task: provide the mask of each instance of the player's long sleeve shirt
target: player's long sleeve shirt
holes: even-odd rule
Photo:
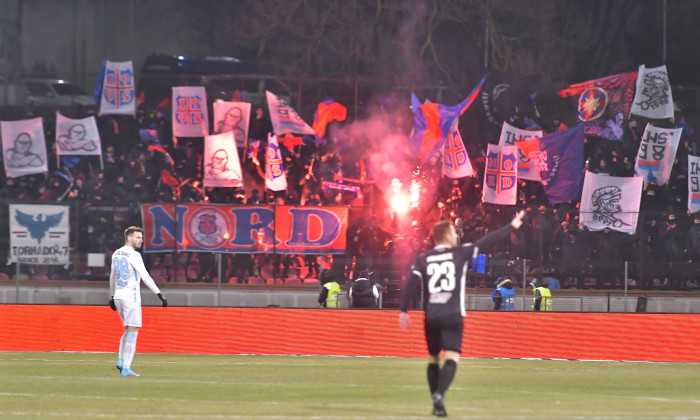
[[[113,253],[110,277],[110,291],[114,299],[118,299],[127,300],[136,303],[141,303],[140,288],[140,284],[142,280],[148,288],[156,294],[161,292],[146,269],[141,256],[138,251],[128,246],[124,246]]]
[[[434,247],[418,256],[411,267],[402,295],[400,310],[405,312],[409,306],[415,292],[420,284],[424,292],[424,309],[427,317],[459,314],[466,316],[464,303],[466,276],[469,261],[474,253],[489,247],[508,236],[513,227],[509,224],[489,233],[473,243],[469,243],[453,248],[443,245]]]

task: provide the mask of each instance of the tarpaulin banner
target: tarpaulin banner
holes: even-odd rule
[[[10,259],[13,263],[18,261],[23,264],[34,264],[63,265],[70,262],[70,248],[69,237],[70,231],[69,206],[47,205],[33,205],[9,204],[10,218]]]
[[[324,254],[339,254],[345,252],[348,217],[348,207],[262,206],[239,206],[163,203],[163,204],[142,204],[142,214],[144,233],[144,252],[197,251],[239,253]]]

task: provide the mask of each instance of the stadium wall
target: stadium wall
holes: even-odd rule
[[[140,330],[137,351],[143,353],[228,354],[297,354],[371,356],[426,357],[426,350],[422,333],[422,312],[412,312],[412,327],[407,331],[399,331],[397,310],[344,310],[322,309],[143,307],[144,328]],[[470,312],[465,320],[464,357],[479,358],[527,358],[650,361],[700,362],[700,314],[606,314],[586,313]],[[0,351],[49,351],[116,352],[123,329],[116,313],[106,306],[0,305]]]

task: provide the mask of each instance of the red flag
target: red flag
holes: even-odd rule
[[[317,133],[319,137],[324,137],[326,132],[327,125],[334,120],[341,121],[345,120],[347,116],[347,108],[336,102],[332,98],[327,98],[320,102],[314,115],[313,130]]]
[[[172,188],[174,188],[178,187],[179,183],[179,182],[170,172],[165,169],[164,168],[161,172],[161,178],[164,184],[168,185]]]
[[[285,146],[288,150],[293,150],[294,146],[303,145],[303,138],[295,136],[290,133],[286,133],[284,136],[278,137],[279,143]]]
[[[145,91],[141,91],[137,98],[136,103],[136,105],[137,107],[145,102]]]
[[[241,93],[239,89],[236,89],[232,97],[232,102],[242,102],[242,98]]]

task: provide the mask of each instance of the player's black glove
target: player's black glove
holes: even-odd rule
[[[112,296],[109,301],[109,305],[113,311],[116,311],[117,309],[115,305],[114,299]]]
[[[162,303],[162,307],[167,307],[168,305],[167,301],[163,294],[162,293],[158,293],[157,295],[159,299],[160,299]]]

